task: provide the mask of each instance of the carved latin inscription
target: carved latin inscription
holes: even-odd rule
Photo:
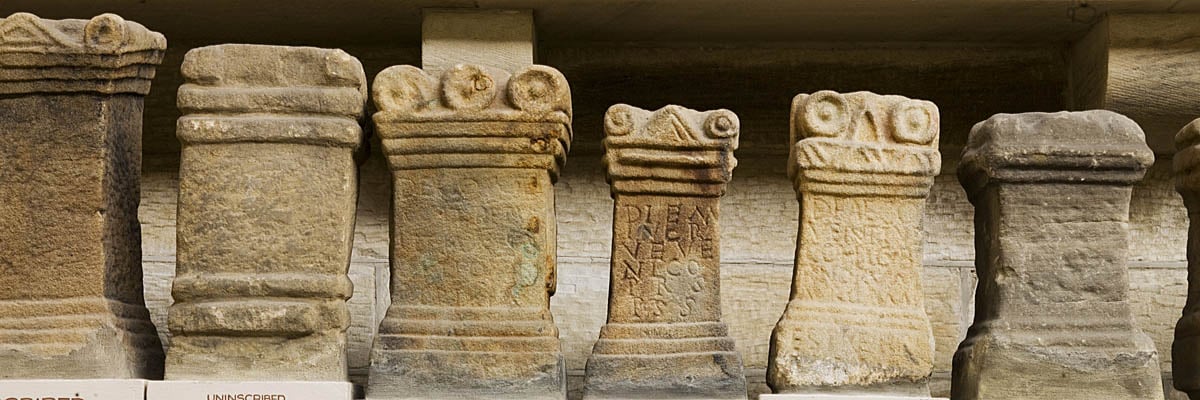
[[[720,315],[712,315],[713,309],[703,309],[700,298],[708,295],[706,290],[719,276],[719,261],[714,237],[716,222],[714,208],[705,202],[684,198],[664,204],[631,196],[628,202],[617,207],[614,225],[614,261],[617,282],[612,285],[615,291],[614,300],[629,301],[629,306],[614,306],[609,318],[614,321],[639,322],[651,322],[702,320],[718,320]]]

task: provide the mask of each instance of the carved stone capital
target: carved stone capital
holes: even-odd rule
[[[1098,183],[1131,185],[1141,180],[1146,170],[1154,161],[1154,155],[1147,146],[1141,128],[1132,120],[1111,111],[1095,110],[1078,112],[998,114],[973,126],[958,171],[959,179],[970,197],[991,183]]]
[[[186,83],[180,87],[177,99],[178,107],[185,115],[178,120],[177,132],[180,140],[186,144],[246,142],[271,142],[327,145],[354,148],[360,144],[362,132],[358,121],[365,115],[366,97],[366,79],[359,61],[341,50],[302,47],[227,44],[194,49],[188,52],[181,67]]]
[[[135,93],[145,95],[166,47],[166,37],[135,22],[126,21],[116,14],[103,14],[90,19],[45,20],[28,13],[16,13],[0,20],[0,94],[63,92]]]
[[[373,117],[392,169],[463,168],[541,168],[549,170],[554,178],[565,159],[572,135],[570,123],[572,116],[570,90],[566,79],[556,69],[535,64],[512,74],[502,70],[484,66],[459,64],[437,77],[413,66],[395,66],[382,71],[375,79],[372,98],[379,111]]]
[[[891,95],[880,95],[868,92],[842,94],[830,91],[821,91],[811,94],[800,94],[793,99],[791,133],[793,146],[789,156],[788,171],[799,192],[810,191],[858,195],[870,194],[924,197],[932,183],[932,177],[940,173],[941,159],[937,149],[940,130],[940,116],[937,107],[932,102]]]
[[[674,105],[670,105],[655,111],[649,111],[623,104],[618,104],[609,108],[605,116],[604,162],[613,194],[649,194],[718,197],[724,194],[726,184],[731,178],[737,163],[732,152],[737,149],[740,124],[737,115],[728,110],[698,111]]]

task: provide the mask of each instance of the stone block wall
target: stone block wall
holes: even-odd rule
[[[671,102],[698,109],[729,108],[742,119],[742,147],[737,153],[739,163],[722,204],[722,298],[724,317],[742,354],[752,393],[768,391],[764,381],[770,332],[787,303],[796,240],[798,205],[786,172],[788,111],[792,95],[826,89],[842,91],[869,90],[935,101],[941,109],[943,125],[941,146],[944,164],[929,199],[925,221],[924,290],[936,340],[934,395],[948,396],[950,359],[972,318],[974,283],[972,209],[954,175],[962,146],[971,125],[997,112],[1048,111],[1062,109],[1066,75],[1059,47],[974,47],[928,48],[918,45],[848,50],[822,46],[752,49],[729,46],[642,48],[635,46],[572,46],[548,44],[539,49],[540,62],[561,69],[572,86],[575,105],[575,141],[557,190],[559,292],[552,298],[552,308],[561,332],[573,396],[579,396],[585,363],[605,317],[608,288],[612,203],[601,163],[602,112],[617,101],[652,109]],[[1186,294],[1185,247],[1187,220],[1182,201],[1173,190],[1169,155],[1161,155],[1142,183],[1134,188],[1131,210],[1131,296],[1140,325],[1155,341],[1163,364],[1164,384],[1170,385],[1170,343]],[[202,43],[172,43],[147,102],[141,215],[147,302],[163,337],[174,261],[178,144],[175,140],[175,96],[183,52]],[[350,274],[355,286],[349,356],[354,381],[364,383],[372,334],[388,303],[388,227],[390,179],[376,139],[361,169],[356,234]],[[392,46],[341,46],[362,61],[370,78],[390,64],[419,64],[418,49]]]

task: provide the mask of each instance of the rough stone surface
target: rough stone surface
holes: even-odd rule
[[[44,20],[30,14],[18,13],[0,20],[0,208],[0,366],[0,378],[157,378],[162,374],[162,350],[144,303],[138,213],[143,101],[167,43],[163,36],[113,14],[104,14],[88,20]]]
[[[1192,399],[1200,399],[1200,220],[1200,175],[1196,172],[1200,164],[1200,119],[1196,119],[1179,131],[1174,141],[1178,150],[1174,159],[1174,169],[1176,173],[1176,186],[1184,201],[1190,223],[1188,243],[1188,281],[1187,300],[1182,316],[1175,327],[1175,339],[1171,353],[1174,362],[1173,381],[1176,388],[1187,393]]]
[[[170,380],[302,380],[339,381],[347,379],[346,334],[350,321],[346,301],[353,291],[347,272],[353,237],[357,183],[354,153],[363,140],[359,119],[364,115],[366,80],[359,61],[340,50],[256,45],[220,45],[194,49],[187,54],[181,68],[188,83],[179,88],[179,107],[184,113],[178,123],[178,136],[182,144],[178,222],[178,261],[167,322],[173,336],[167,355],[166,378]]]
[[[565,366],[548,300],[555,290],[557,245],[553,186],[570,144],[571,101],[567,82],[556,69],[534,65],[513,73],[488,67],[459,64],[436,78],[412,66],[395,66],[377,75],[372,98],[380,111],[373,116],[394,180],[391,301],[373,348],[367,396],[372,399],[425,398],[561,399],[565,397]]]
[[[975,322],[954,358],[953,398],[964,400],[981,399],[1160,399],[1164,397],[1155,343],[1136,326],[1129,298],[1130,279],[1126,264],[1129,246],[1129,206],[1132,185],[1140,181],[1154,159],[1136,122],[1106,110],[1073,113],[998,114],[974,127],[957,173],[976,211],[976,267],[980,275]]]
[[[588,361],[583,399],[747,399],[746,381],[741,359],[721,317],[719,234],[720,199],[737,163],[732,153],[738,146],[739,123],[735,114],[727,110],[700,112],[670,105],[653,112],[620,104],[611,107],[605,117],[605,163],[614,201],[612,233],[611,279],[607,319]]]
[[[828,392],[885,395],[929,396],[928,380],[933,369],[933,334],[924,306],[921,282],[922,243],[920,226],[927,196],[942,163],[937,148],[940,124],[937,106],[927,101],[862,92],[845,94],[825,91],[799,95],[793,101],[792,151],[787,165],[801,204],[800,224],[790,302],[772,334],[767,380],[776,393],[811,393]]]

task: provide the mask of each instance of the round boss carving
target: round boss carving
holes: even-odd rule
[[[569,102],[569,90],[564,78],[555,70],[542,66],[531,66],[510,79],[508,86],[508,96],[513,105],[522,110],[533,112],[545,112],[562,109],[564,102]]]
[[[630,111],[627,106],[620,105],[616,105],[611,107],[605,114],[604,127],[606,134],[612,136],[621,136],[629,134],[633,131],[633,119]]]
[[[840,94],[830,91],[819,91],[810,96],[804,104],[802,112],[802,122],[808,136],[836,137],[849,126],[850,116],[846,99]]]
[[[720,138],[727,138],[736,136],[739,132],[740,125],[737,116],[730,112],[720,111],[712,114],[705,120],[705,128],[712,136]]]
[[[385,110],[410,110],[422,108],[433,98],[433,92],[432,83],[421,70],[412,66],[404,65],[387,68],[378,75],[374,83],[373,99],[378,108]]]
[[[442,93],[447,106],[453,109],[459,109],[476,110],[485,108],[493,103],[497,93],[496,82],[490,75],[477,66],[460,64],[445,73],[442,80]]]
[[[892,113],[894,138],[898,142],[924,145],[933,141],[937,134],[939,126],[939,119],[937,107],[928,102],[911,100],[902,102],[893,107]]]
[[[124,20],[120,17],[114,14],[108,14],[106,13],[92,18],[85,27],[84,32],[84,42],[86,46],[104,52],[109,52],[117,50],[123,43],[126,33],[126,25]]]

